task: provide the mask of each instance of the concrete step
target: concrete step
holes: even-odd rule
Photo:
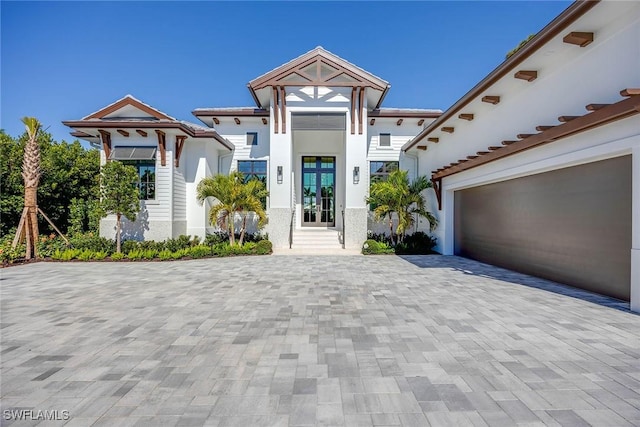
[[[328,250],[341,249],[342,245],[340,239],[340,235],[338,231],[333,229],[295,229],[293,235],[293,243],[292,247],[295,249],[314,250]]]

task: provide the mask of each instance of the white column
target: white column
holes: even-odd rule
[[[444,238],[442,249],[442,255],[454,255],[454,191],[442,189],[442,208],[443,208],[441,216],[443,222]]]
[[[636,145],[632,151],[632,237],[631,260],[630,306],[631,310],[636,312],[640,312],[640,145]]]

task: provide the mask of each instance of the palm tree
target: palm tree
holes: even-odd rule
[[[437,226],[437,220],[426,208],[426,201],[422,191],[432,187],[431,182],[424,176],[419,177],[410,184],[407,171],[397,170],[388,175],[387,180],[372,183],[367,203],[374,204],[374,217],[376,221],[388,219],[390,231],[391,243],[396,245],[395,234],[398,242],[402,241],[406,233],[415,222],[414,215],[423,216],[429,221],[431,232]],[[393,224],[393,215],[394,211],[397,217],[397,225],[394,233]]]
[[[217,199],[218,203],[212,206],[210,212],[210,223],[216,225],[222,229],[227,229],[229,234],[229,240],[231,245],[235,245],[235,233],[234,220],[235,214],[239,209],[239,203],[242,196],[243,174],[235,170],[228,175],[223,175],[219,174],[212,177],[203,178],[199,183],[197,187],[197,200],[202,204],[209,196]]]
[[[246,231],[246,224],[248,215],[251,211],[255,214],[258,220],[258,227],[259,229],[263,227],[266,221],[266,213],[264,207],[263,202],[269,194],[263,182],[259,179],[251,179],[243,185],[241,198],[238,204],[238,209],[242,216],[242,226],[239,241],[239,245],[242,246]]]
[[[37,192],[40,176],[41,178],[40,157],[40,151],[37,139],[41,126],[40,122],[34,117],[25,117],[21,119],[25,126],[28,139],[24,152],[22,176],[24,181],[25,197],[23,210],[12,246],[15,248],[25,237],[26,243],[26,259],[37,258],[37,250],[36,246],[39,236],[37,217],[38,206],[37,205]]]

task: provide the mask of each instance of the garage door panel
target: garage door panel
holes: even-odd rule
[[[631,155],[611,159],[455,192],[455,216],[454,233],[456,254],[622,299],[629,300],[631,231]]]

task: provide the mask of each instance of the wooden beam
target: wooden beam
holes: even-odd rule
[[[268,123],[266,118],[263,117],[262,120],[263,125],[267,125],[267,123]]]
[[[424,119],[420,119],[417,124],[418,126],[422,126],[425,120]]]
[[[158,146],[160,151],[161,157],[161,166],[166,166],[166,133],[160,130],[154,130],[157,134],[158,140]]]
[[[219,125],[220,123],[219,119],[215,117],[213,119],[214,124]]]
[[[471,155],[466,157],[468,158],[466,159],[470,160],[474,159],[478,157],[477,155]]]
[[[117,132],[121,134],[121,135],[125,137],[129,137],[129,132],[122,129],[117,129]]]
[[[355,114],[356,94],[356,87],[352,87],[351,98],[350,110],[351,126],[351,134],[355,134]]]
[[[571,32],[563,37],[563,42],[569,44],[578,45],[576,46],[584,47],[588,45],[593,42],[594,38],[594,32]]]
[[[396,125],[399,126],[402,124],[403,120],[402,118],[401,118],[397,120]]]
[[[557,120],[563,123],[566,123],[575,119],[581,116],[559,116]]]
[[[543,125],[539,125],[538,127],[537,125],[535,129],[540,132],[545,131],[554,127],[554,126]]]
[[[371,118],[370,123],[370,124],[372,127],[375,123],[375,118]]]
[[[505,147],[503,146],[490,146],[487,148],[491,151],[494,151]]]
[[[359,102],[358,117],[359,129],[358,133],[363,135],[363,120],[364,104],[364,100],[365,88],[361,86],[359,94]]]
[[[640,95],[640,88],[627,88],[620,91],[620,95],[624,97],[635,96]]]
[[[510,145],[515,143],[519,141],[511,140],[503,140],[501,143],[501,144],[507,146],[505,145]]]
[[[234,120],[237,125],[240,125],[241,123],[240,119],[236,117],[235,116]]]
[[[481,156],[489,153],[489,151],[478,151],[477,154],[479,156]]]
[[[439,138],[437,137],[430,137],[429,136],[428,141],[432,142],[437,143],[439,142]]]
[[[534,70],[518,70],[514,75],[515,78],[524,80],[528,82],[530,82],[534,80],[538,77],[538,72]]]
[[[458,115],[458,118],[469,121],[472,121],[474,118],[474,114],[467,113],[463,113]]]
[[[279,133],[279,101],[278,92],[277,88],[274,86],[272,88],[273,104],[272,109],[273,107],[274,121],[274,133],[277,134]]]
[[[640,113],[640,97],[631,97],[579,117],[571,121],[554,127],[503,149],[492,152],[461,165],[449,168],[432,176],[432,179],[438,179],[466,170],[533,148],[556,141],[563,138],[578,134],[597,127],[623,119],[634,116]]]
[[[136,131],[139,135],[143,137],[147,137],[147,135],[148,135],[146,131],[139,129],[136,130]]]
[[[492,96],[488,95],[481,98],[482,102],[489,103],[493,105],[495,105],[499,103],[500,101],[500,96]]]
[[[434,179],[432,178],[431,180],[433,188],[435,192],[438,205],[438,210],[442,210],[442,180],[440,179]]]
[[[517,134],[517,138],[520,139],[525,139],[535,134],[528,134],[522,133],[524,134]]]
[[[450,163],[450,166],[455,166],[459,164],[459,162],[454,162]]]
[[[176,138],[175,147],[176,145],[175,152],[175,159],[174,161],[175,167],[179,167],[179,162],[184,145],[187,136],[183,135],[177,135]]]
[[[280,98],[281,112],[281,116],[282,134],[286,134],[286,94],[285,87],[281,85],[280,90]]]
[[[611,104],[602,104],[592,103],[594,104],[589,104],[585,106],[585,109],[588,111],[596,111],[609,105]]]
[[[418,148],[416,149],[420,150],[425,151],[427,150],[427,146],[421,145],[416,147]]]
[[[452,133],[454,132],[454,127],[442,127],[441,129],[443,132]]]
[[[103,148],[107,160],[108,162],[111,151],[112,147],[111,140],[111,136],[109,132],[104,130],[97,130],[100,134],[102,142]]]

